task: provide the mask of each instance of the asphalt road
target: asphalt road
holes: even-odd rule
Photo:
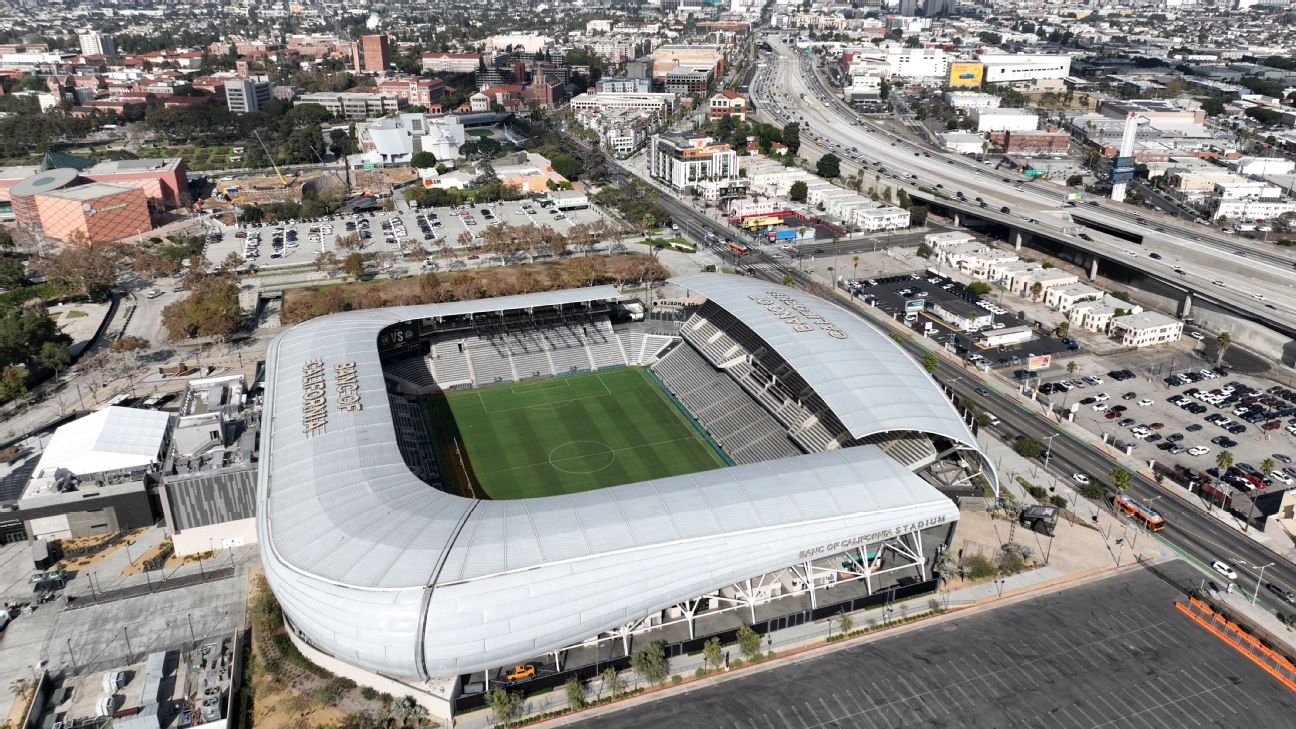
[[[825,89],[813,68],[777,40],[770,41],[777,52],[777,64],[769,64],[753,81],[753,94],[771,100],[759,105],[758,117],[781,123],[797,117],[810,127],[802,132],[802,154],[813,157],[830,150],[842,158],[847,172],[863,167],[868,180],[877,175],[910,188],[940,185],[947,194],[962,190],[970,201],[980,198],[987,203],[986,218],[1003,217],[1018,226],[1060,236],[1062,229],[1075,225],[1062,216],[1088,219],[1142,237],[1142,245],[1093,230],[1088,232],[1093,241],[1074,240],[1076,248],[1089,248],[1108,258],[1123,260],[1164,279],[1247,312],[1259,306],[1251,298],[1252,293],[1262,294],[1273,309],[1264,314],[1291,327],[1296,320],[1296,257],[1271,245],[1218,235],[1213,229],[1147,210],[1104,200],[1097,206],[1065,207],[1066,190],[1046,183],[1030,182],[1014,172],[994,169],[911,142],[861,118]],[[999,208],[1009,207],[1011,215],[998,216]],[[1174,265],[1185,269],[1183,276],[1173,271]],[[1036,219],[1037,223],[1025,223],[1020,216]],[[1149,252],[1158,252],[1159,260],[1148,257]]]
[[[984,729],[1015,727],[1085,729],[1100,727],[1246,727],[1253,729],[1288,727],[1296,701],[1291,692],[1239,653],[1177,611],[1170,603],[1180,595],[1174,588],[1143,570],[1016,604],[751,673],[699,690],[673,694],[582,722],[576,726],[615,729],[670,726],[679,729],[891,729],[901,727]],[[1164,566],[1171,573],[1182,563]]]
[[[1249,592],[1255,591],[1256,575],[1252,565],[1266,565],[1265,580],[1296,591],[1296,566],[1204,513],[1197,497],[1190,497],[1195,503],[1186,503],[1163,487],[1136,473],[1128,494],[1145,500],[1157,497],[1153,507],[1162,514],[1169,526],[1157,536],[1144,532],[1134,541],[1135,525],[1131,521],[1130,548],[1123,557],[1130,560],[1143,541],[1158,538],[1198,561],[1205,569],[1215,558],[1230,561],[1239,574],[1239,587]],[[978,373],[940,359],[936,376],[961,398],[996,414],[1001,420],[1000,429],[1011,435],[1026,434],[1044,442],[1053,435],[1050,469],[1069,478],[1072,473],[1082,472],[1104,482],[1117,464],[1111,457],[1087,444],[1061,434],[1053,422],[1028,413],[1008,396],[996,391],[997,385],[989,385],[989,396],[978,395],[974,390],[983,385]],[[682,229],[699,237],[702,231],[712,231],[721,236],[733,234],[723,225],[668,195],[661,195],[656,202],[665,207]],[[742,259],[728,255],[750,275],[781,283],[785,275],[791,275],[799,286],[811,283],[810,275],[793,271],[758,249],[754,250]],[[1257,599],[1267,607],[1287,614],[1296,613],[1296,609],[1262,588]],[[916,359],[926,352],[914,340],[906,338],[902,344]],[[1223,579],[1216,574],[1215,580],[1222,585]]]

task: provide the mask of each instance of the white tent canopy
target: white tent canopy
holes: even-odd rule
[[[157,461],[165,438],[170,416],[165,412],[110,406],[57,429],[45,450],[34,473],[36,477],[52,475],[55,469],[64,469],[75,475],[81,475],[147,466]]]

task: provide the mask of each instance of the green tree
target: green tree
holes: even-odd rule
[[[1228,348],[1232,345],[1233,341],[1230,334],[1226,331],[1220,331],[1217,335],[1216,339],[1217,349],[1217,359],[1216,357],[1217,366],[1223,359],[1224,355]]]
[[[737,643],[739,650],[747,661],[755,661],[761,654],[761,635],[748,625],[744,624],[737,630]]]
[[[929,245],[922,243],[918,247],[916,253],[917,256],[925,259],[930,259],[933,254],[933,252]]]
[[[241,322],[241,311],[238,301],[238,284],[231,275],[199,276],[187,297],[166,306],[162,313],[162,322],[171,340],[198,337],[223,337],[233,332]]]
[[[585,689],[584,685],[579,678],[572,676],[564,684],[564,691],[569,707],[574,710],[585,707]]]
[[[1068,176],[1065,183],[1069,187],[1074,187],[1083,184],[1083,176],[1079,174],[1073,174]]]
[[[1221,99],[1211,96],[1200,99],[1202,109],[1205,113],[1207,117],[1219,116],[1225,112],[1225,105]]]
[[[908,208],[910,215],[910,227],[920,227],[924,226],[927,220],[929,212],[928,207],[921,205],[913,205]]]
[[[1019,435],[1014,442],[1014,449],[1022,456],[1028,458],[1033,458],[1039,456],[1043,449],[1043,444],[1034,438],[1026,435]]]
[[[796,202],[805,202],[808,192],[808,186],[804,181],[798,180],[791,185],[788,195],[790,200]]]
[[[620,694],[623,687],[620,676],[616,669],[611,666],[607,666],[600,674],[602,689],[606,689],[610,697],[617,698]]]
[[[789,156],[794,156],[798,153],[800,145],[800,127],[798,122],[790,122],[783,127],[782,134],[782,142],[786,148]]]
[[[988,283],[980,281],[975,281],[968,286],[969,291],[979,296],[983,296],[990,293],[992,291],[992,287]]]
[[[819,176],[831,179],[840,176],[840,159],[835,155],[830,153],[820,157],[816,164],[816,172]]]
[[[664,682],[668,675],[668,667],[663,648],[659,643],[648,643],[635,649],[631,656],[631,667],[639,676],[652,685],[658,685]]]
[[[486,702],[492,711],[496,724],[508,728],[519,715],[523,702],[521,693],[511,692],[502,687],[497,687],[486,693]]]
[[[26,380],[28,373],[26,367],[19,365],[10,365],[5,367],[0,375],[0,401],[7,402],[27,394]]]
[[[1258,469],[1264,478],[1268,478],[1276,469],[1276,461],[1272,458],[1267,457],[1262,460],[1258,467]]]
[[[897,194],[897,206],[904,209],[910,209],[913,205],[912,200],[905,189],[899,188]]]
[[[26,278],[24,268],[21,262],[15,258],[10,256],[6,256],[0,259],[0,288],[9,289],[21,287],[26,282]]]
[[[712,669],[717,669],[723,666],[724,661],[721,643],[717,637],[713,637],[704,643],[703,652],[705,664]]]
[[[923,368],[929,373],[933,373],[939,368],[939,358],[933,353],[930,352],[923,355],[920,362]]]
[[[42,366],[54,371],[56,379],[60,372],[71,363],[71,352],[67,343],[59,341],[46,341],[40,345],[38,358]]]
[[[1040,296],[1044,289],[1043,284],[1037,281],[1031,285],[1030,290],[1033,300],[1037,300]]]
[[[1113,487],[1122,492],[1126,490],[1132,485],[1133,475],[1130,471],[1121,465],[1116,465],[1109,475],[1109,480]]]
[[[571,155],[564,153],[553,154],[550,159],[551,165],[556,172],[565,178],[573,181],[578,179],[584,171],[584,168],[580,161]]]
[[[1220,451],[1217,455],[1215,461],[1217,467],[1223,475],[1234,463],[1234,457],[1230,450],[1225,449]]]
[[[437,163],[436,157],[433,153],[425,151],[421,151],[412,155],[410,161],[410,166],[419,169],[423,169],[434,168]]]
[[[839,626],[843,634],[849,633],[853,627],[853,619],[844,610],[840,610],[836,615],[838,620]]]
[[[1073,376],[1078,369],[1078,365],[1074,360],[1070,360],[1067,364],[1066,371],[1069,376]]]
[[[364,259],[363,255],[357,252],[354,252],[347,255],[343,261],[343,271],[357,281],[362,277],[365,269]]]

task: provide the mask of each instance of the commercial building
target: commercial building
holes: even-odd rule
[[[169,444],[160,472],[161,486],[158,490],[163,517],[177,555],[185,556],[255,543],[256,440],[259,432],[249,426],[245,409],[246,391],[243,375],[233,375],[193,380],[187,383],[179,410],[173,419]]]
[[[422,54],[421,61],[422,69],[427,72],[434,73],[475,73],[481,65],[481,55],[476,53],[448,53],[444,52],[434,53],[430,52]]]
[[[1155,311],[1145,311],[1140,313],[1112,318],[1109,329],[1110,337],[1124,346],[1139,348],[1178,341],[1182,336],[1184,325],[1181,321]]]
[[[723,196],[733,188],[745,186],[745,181],[741,180],[737,152],[727,144],[715,142],[711,137],[679,134],[660,134],[651,139],[649,150],[649,172],[652,177],[668,184],[675,190],[686,193],[698,191],[713,199]]]
[[[572,98],[569,105],[574,114],[589,111],[607,112],[622,111],[645,111],[663,120],[675,109],[677,97],[674,93],[583,93]]]
[[[1243,175],[1261,177],[1268,175],[1289,175],[1296,171],[1296,161],[1286,158],[1264,157],[1242,157],[1232,162],[1231,167],[1237,173]]]
[[[667,387],[683,393],[682,408],[695,401],[684,382],[704,371],[707,397],[735,412],[748,434],[778,447],[735,466],[553,497],[479,501],[431,486],[411,470],[418,454],[399,419],[408,401],[384,372],[436,358],[426,386],[475,385],[472,375],[499,353],[474,333],[486,325],[501,338],[535,336],[535,326],[575,332],[572,346],[584,351],[581,329],[615,339],[607,313],[620,305],[615,287],[596,287],[454,303],[359,311],[317,318],[284,333],[269,347],[256,514],[266,579],[281,601],[292,639],[316,662],[380,673],[429,689],[425,700],[445,702],[433,715],[445,717],[469,684],[495,680],[496,667],[532,662],[560,672],[594,665],[593,645],[604,664],[637,634],[678,630],[685,640],[710,636],[707,617],[765,606],[772,616],[794,607],[812,619],[833,614],[844,590],[872,600],[907,582],[930,583],[929,563],[948,546],[959,511],[931,474],[958,479],[983,477],[997,490],[995,474],[965,422],[930,377],[877,329],[827,300],[749,278],[700,273],[671,280],[702,303],[663,357],[650,362]],[[603,366],[625,366],[624,346],[616,345]],[[482,359],[477,370],[450,367],[462,355]],[[731,586],[749,582],[769,589],[733,592]],[[303,425],[303,401],[320,412]],[[756,396],[785,418],[764,415]]]
[[[952,91],[944,93],[944,101],[956,109],[967,111],[974,109],[999,108],[1001,103],[1001,97],[991,94],[966,91]]]
[[[101,33],[91,29],[78,31],[77,35],[81,56],[116,56],[114,38],[111,34]]]
[[[262,105],[266,103],[272,98],[274,86],[270,79],[233,78],[225,81],[223,85],[228,109],[232,112],[241,114],[258,111]]]
[[[1061,81],[1071,75],[1071,57],[1067,55],[988,54],[980,54],[979,60],[983,66],[984,83],[1016,83],[1046,81],[1050,80]]]
[[[980,62],[957,61],[949,64],[949,70],[948,85],[952,87],[967,86],[980,86],[984,81],[984,65]]]
[[[596,84],[596,89],[599,93],[622,94],[646,94],[652,92],[652,80],[645,78],[633,78],[621,76],[603,76]]]
[[[80,238],[92,242],[110,242],[153,229],[145,191],[134,187],[86,180],[73,168],[61,168],[35,174],[8,189],[16,224],[53,239],[64,241]]]
[[[354,71],[358,73],[368,73],[381,74],[389,71],[391,64],[391,57],[388,39],[386,35],[365,35],[352,45],[352,56]]]
[[[1118,120],[1122,123],[1131,113],[1147,120],[1156,129],[1170,130],[1201,125],[1206,119],[1205,111],[1201,109],[1187,109],[1180,107],[1169,101],[1150,99],[1101,99],[1096,110],[1105,117]]]
[[[981,108],[972,110],[969,117],[976,123],[976,132],[1033,131],[1037,129],[1039,122],[1039,116],[1034,112],[1029,110],[1009,108]]]
[[[318,92],[301,95],[298,99],[299,103],[313,103],[323,105],[332,115],[351,119],[362,119],[383,116],[400,110],[405,104],[404,100],[394,95],[368,92]]]
[[[735,91],[727,89],[714,95],[709,99],[708,110],[708,116],[711,120],[727,116],[733,116],[741,120],[746,120],[747,100]]]
[[[157,411],[111,406],[59,427],[47,441],[20,458],[31,475],[11,508],[5,511],[5,517],[23,521],[28,539],[60,539],[111,533],[150,526],[154,520],[148,490],[156,484],[157,471],[168,444],[169,415]]]
[[[989,313],[968,302],[959,302],[961,306],[951,302],[941,301],[927,307],[930,312],[960,331],[976,331],[993,325],[993,316]]]
[[[997,145],[1003,153],[1017,156],[1058,155],[1066,154],[1069,150],[1071,138],[1068,132],[1056,129],[1042,130],[992,132],[988,138]]]

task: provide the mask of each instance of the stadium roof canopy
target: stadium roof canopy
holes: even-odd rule
[[[824,401],[855,439],[879,433],[909,430],[942,435],[964,444],[974,444],[974,437],[929,376],[899,345],[851,312],[822,299],[770,283],[746,277],[696,273],[671,280],[703,296],[735,316],[786,361]],[[826,326],[814,322],[816,314],[827,322]],[[794,316],[801,324],[793,325],[787,317]]]
[[[64,469],[75,475],[99,473],[146,466],[157,461],[166,436],[170,416],[164,412],[115,406],[110,406],[58,428],[43,453],[34,474],[40,476],[50,469]]]
[[[350,312],[314,319],[281,334],[269,348],[256,514],[267,577],[296,628],[341,659],[375,670],[410,676],[446,676],[498,666],[566,646],[696,595],[798,562],[806,548],[857,535],[894,535],[954,521],[958,510],[947,497],[872,445],[563,495],[506,501],[478,501],[440,492],[412,475],[402,458],[378,353],[378,333],[395,322],[618,299],[613,287],[594,287],[463,302]],[[817,298],[784,289],[805,305],[830,314],[847,339],[827,338],[856,358],[861,368],[910,369],[918,375],[900,371],[887,389],[891,397],[910,402],[911,417],[897,410],[871,422],[861,410],[871,396],[834,395],[862,429],[932,430],[972,445],[957,434],[958,417],[920,368],[884,337],[865,334],[866,326]],[[679,280],[774,337],[781,332],[754,319],[765,318],[786,326],[765,308],[747,310],[740,291],[695,276]],[[304,403],[318,394],[319,378],[310,372],[323,372],[327,423],[306,433]],[[360,408],[341,411],[336,405],[336,371],[354,372]],[[785,343],[791,364],[813,366],[810,356]],[[844,359],[820,342],[820,352],[845,367]],[[815,381],[838,384],[847,376],[840,372]],[[950,412],[945,420],[933,411],[938,401]],[[928,397],[898,391],[926,387]]]

